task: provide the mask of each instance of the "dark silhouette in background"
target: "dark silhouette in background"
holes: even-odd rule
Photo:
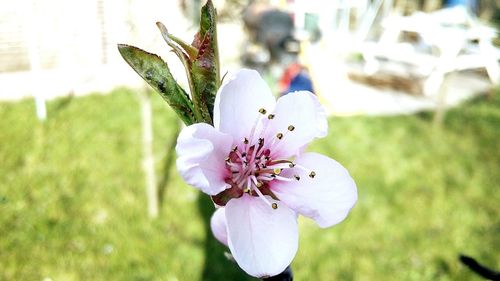
[[[267,48],[273,61],[280,61],[282,55],[287,52],[286,46],[287,42],[293,40],[294,25],[291,16],[286,12],[270,7],[249,6],[245,11],[243,17],[244,24],[250,34],[250,40]]]

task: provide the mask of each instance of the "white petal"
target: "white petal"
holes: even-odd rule
[[[241,141],[246,137],[247,139],[257,121],[262,115],[258,110],[263,108],[270,113],[274,108],[276,102],[268,86],[261,77],[258,72],[254,70],[242,69],[229,78],[225,78],[227,82],[221,86],[217,94],[214,107],[214,124],[215,128],[222,132],[227,133],[233,136],[235,141]]]
[[[177,165],[180,174],[187,183],[197,188],[210,195],[215,195],[229,187],[224,180],[228,175],[228,171],[225,167],[225,158],[229,154],[232,143],[232,137],[219,132],[209,125],[204,123],[197,123],[183,129],[180,134],[177,141],[176,151],[178,156]]]
[[[278,204],[278,208],[274,209],[259,198],[245,194],[244,196],[238,199],[233,199],[229,201],[225,208],[228,231],[228,237],[229,247],[233,256],[241,268],[250,275],[260,278],[267,276],[273,276],[282,272],[292,261],[296,253],[298,246],[298,236],[297,217],[295,212],[280,202],[274,200],[267,196],[270,202]]]
[[[298,154],[301,148],[310,142],[315,138],[326,136],[328,129],[326,114],[315,95],[307,91],[298,91],[286,95],[278,99],[274,113],[275,115],[274,119],[269,122],[269,127],[266,133],[266,139],[273,139],[278,142],[271,151],[274,156],[287,157]],[[276,136],[279,132],[285,135],[280,141],[276,140]],[[289,131],[288,128],[290,125],[294,127],[293,131]]]
[[[284,175],[292,177],[295,173],[300,176],[300,181],[282,182],[277,182],[272,185],[271,189],[281,201],[299,213],[313,219],[322,227],[329,227],[343,221],[357,200],[357,189],[355,183],[345,168],[340,164],[331,158],[315,153],[305,153],[298,158],[295,162],[299,165],[303,166],[314,171],[316,175],[314,178],[309,177],[309,172],[297,169],[297,168],[284,171]]]
[[[214,213],[211,218],[211,229],[216,239],[223,244],[227,246],[228,246],[227,231],[227,227],[225,213],[225,209],[223,208],[218,208]]]

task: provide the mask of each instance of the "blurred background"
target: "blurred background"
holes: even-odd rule
[[[330,135],[311,144],[310,149],[335,158],[348,169],[358,185],[359,201],[346,221],[328,230],[319,229],[311,220],[300,218],[300,249],[292,265],[296,280],[481,280],[480,275],[459,261],[460,254],[468,255],[490,269],[500,271],[500,192],[500,153],[498,147],[500,132],[500,38],[500,2],[496,0],[269,0],[265,1],[213,0],[219,14],[218,35],[222,74],[243,67],[256,68],[270,85],[277,97],[290,91],[308,89],[316,94],[329,113]],[[70,1],[0,0],[0,234],[0,280],[251,280],[227,258],[226,249],[213,239],[208,222],[214,209],[210,199],[185,184],[177,174],[173,149],[180,125],[172,111],[121,58],[116,47],[119,42],[132,45],[162,56],[181,85],[187,86],[184,69],[159,34],[154,22],[162,21],[172,33],[190,43],[196,31],[202,0],[144,1]]]

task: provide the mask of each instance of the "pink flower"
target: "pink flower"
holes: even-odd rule
[[[320,227],[329,227],[343,221],[357,200],[356,185],[346,169],[333,159],[316,153],[301,153],[304,147],[315,138],[327,135],[327,122],[325,114],[315,95],[305,91],[291,93],[280,98],[276,102],[267,85],[256,71],[243,69],[238,72],[221,86],[217,94],[214,109],[214,127],[204,123],[197,123],[182,129],[176,149],[178,154],[177,167],[186,182],[211,196],[217,204],[226,206],[217,209],[212,219],[212,229],[217,239],[228,246],[238,265],[247,273],[256,277],[274,276],[282,272],[292,261],[298,247],[298,236],[297,215],[301,214],[316,221]]]

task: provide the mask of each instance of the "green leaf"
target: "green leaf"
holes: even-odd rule
[[[162,35],[162,36],[169,46],[173,48],[176,53],[180,52],[181,53],[185,52],[189,57],[189,59],[193,60],[197,57],[198,53],[198,49],[194,47],[177,37],[169,33],[167,29],[163,23],[159,22],[156,23],[156,24],[160,31]],[[181,46],[182,50],[178,47]]]
[[[200,27],[199,32],[196,34],[193,46],[198,49],[198,54],[192,65],[192,78],[194,86],[193,104],[203,106],[201,112],[206,121],[208,117],[213,118],[213,110],[216,94],[220,84],[220,67],[218,49],[216,26],[216,22],[217,16],[216,11],[211,0],[208,0],[201,10]]]
[[[167,44],[172,48],[174,52],[182,63],[184,67],[188,81],[190,91],[192,96],[195,90],[191,72],[192,66],[192,61],[190,57],[191,55],[187,55],[188,50],[181,48],[176,41],[172,40],[172,36],[167,29],[161,22],[157,22],[156,24],[160,31],[162,36]],[[201,114],[195,100],[194,103],[194,114],[197,121],[202,122],[204,120]],[[195,51],[197,56],[198,50],[192,47]],[[191,50],[192,56],[195,53]]]
[[[198,122],[204,122],[212,124],[212,117],[209,112],[209,107],[207,107],[205,96],[207,96],[203,94],[205,83],[212,83],[205,76],[195,75],[195,73],[199,73],[200,71],[198,67],[196,67],[197,71],[193,72],[193,64],[199,54],[199,50],[192,46],[188,47],[174,40],[172,35],[168,31],[166,27],[160,22],[156,22],[157,25],[165,41],[173,50],[183,64],[186,71],[194,108],[194,114]],[[196,53],[194,59],[192,56]],[[195,76],[198,79],[195,81]],[[194,52],[191,48],[195,50]]]
[[[194,111],[193,104],[184,90],[180,87],[171,74],[167,64],[159,56],[147,52],[136,47],[122,44],[118,44],[118,48],[120,53],[125,60],[151,87],[162,96],[162,97],[172,108],[186,125],[190,125],[195,123]]]

